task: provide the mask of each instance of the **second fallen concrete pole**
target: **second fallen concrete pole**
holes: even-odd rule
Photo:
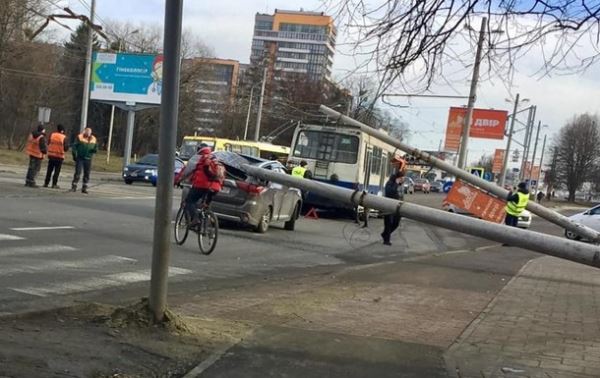
[[[356,206],[379,210],[384,213],[392,213],[397,212],[402,216],[424,223],[504,243],[564,259],[600,268],[600,247],[563,238],[493,223],[422,206],[395,200],[305,179],[295,177],[248,165],[243,165],[242,169],[255,177],[312,192],[332,200]]]
[[[385,133],[381,132],[323,105],[320,105],[320,111],[330,117],[330,119],[338,120],[340,123],[360,128],[365,133],[392,145],[407,153],[457,177],[489,192],[504,200],[508,196],[508,191],[491,182],[485,180],[442,160],[438,159],[430,154],[419,150],[404,143]],[[600,233],[590,228],[574,222],[570,219],[558,213],[538,204],[530,200],[526,208],[533,213],[578,235],[595,242],[600,242]]]

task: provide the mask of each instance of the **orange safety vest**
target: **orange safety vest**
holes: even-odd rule
[[[41,138],[43,138],[43,135],[39,135],[38,137],[34,138],[32,134],[29,134],[26,146],[26,148],[25,152],[30,156],[41,159],[43,158],[43,154],[40,148],[39,143]]]
[[[53,132],[50,136],[48,147],[48,156],[53,158],[64,159],[65,155],[64,148],[64,141],[66,137],[65,135],[59,132]]]

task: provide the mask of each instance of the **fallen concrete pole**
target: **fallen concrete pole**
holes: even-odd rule
[[[285,185],[316,193],[330,199],[355,206],[362,206],[372,209],[376,209],[385,213],[393,213],[398,212],[401,216],[424,223],[491,240],[530,250],[595,267],[600,267],[600,247],[563,238],[493,223],[465,216],[450,213],[410,203],[395,200],[305,179],[297,178],[287,175],[243,164],[242,169],[248,173],[264,180],[276,182]]]
[[[320,111],[330,117],[337,120],[343,124],[354,126],[360,128],[360,130],[368,134],[384,141],[428,163],[461,179],[485,190],[503,199],[507,197],[509,191],[496,185],[492,182],[487,181],[442,160],[438,159],[432,155],[410,146],[396,139],[385,133],[381,132],[323,105],[320,105]],[[565,216],[538,204],[530,200],[526,208],[533,213],[551,222],[577,234],[591,241],[598,243],[600,242],[600,233],[592,229],[573,221]]]

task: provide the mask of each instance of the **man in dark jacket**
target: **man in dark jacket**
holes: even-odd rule
[[[385,185],[384,194],[385,197],[397,200],[401,200],[403,196],[403,189],[402,185],[404,174],[404,172],[400,171],[392,174],[389,178]],[[398,227],[401,219],[400,215],[396,213],[384,214],[384,229],[381,235],[382,236],[384,245],[391,245],[390,239],[391,235]]]
[[[72,147],[72,153],[76,166],[74,177],[72,183],[71,191],[76,192],[78,183],[81,175],[83,169],[83,180],[82,193],[86,194],[88,193],[87,189],[90,175],[92,158],[97,151],[97,139],[92,135],[92,131],[89,127],[84,129],[84,132],[78,135]]]
[[[35,179],[40,170],[43,157],[47,152],[47,147],[45,137],[45,129],[41,123],[28,137],[25,149],[26,154],[30,157],[25,185],[27,187],[37,188]]]

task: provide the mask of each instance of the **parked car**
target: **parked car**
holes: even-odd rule
[[[406,194],[414,194],[415,190],[415,183],[413,179],[409,177],[405,177],[404,180],[403,187],[405,195]]]
[[[284,174],[288,172],[280,162],[247,156],[225,151],[213,153],[217,158],[224,163],[227,171],[227,176],[222,189],[213,199],[211,207],[219,219],[232,221],[253,227],[256,232],[262,233],[266,232],[272,223],[283,222],[285,230],[294,230],[296,221],[299,217],[302,206],[302,196],[300,190],[272,182],[266,182],[255,177],[246,175],[239,167],[245,163]]]
[[[431,185],[428,179],[420,178],[420,179],[416,179],[414,185],[414,190],[417,191],[421,191],[426,194],[429,194],[431,190]]]
[[[576,214],[569,217],[573,221],[588,227],[596,231],[600,231],[600,204],[587,210]],[[576,240],[582,240],[583,238],[569,230],[565,230],[565,237],[569,239]]]
[[[431,185],[431,192],[443,192],[443,188],[444,182],[440,180],[435,180]]]
[[[157,185],[158,164],[159,158],[157,154],[148,154],[143,157],[137,162],[127,165],[123,170],[122,176],[124,180],[125,184],[131,185],[134,182],[147,182],[155,186]],[[185,164],[180,158],[175,158],[174,169],[175,174],[179,173],[180,170],[184,168]]]
[[[532,219],[532,215],[528,210],[524,210],[519,217],[517,225],[520,228],[526,229],[530,228]],[[444,201],[442,205],[442,209],[449,212],[463,215],[472,216],[474,215],[465,210],[454,205]]]

